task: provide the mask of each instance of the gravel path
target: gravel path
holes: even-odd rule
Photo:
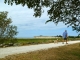
[[[54,45],[54,43],[44,44],[33,45],[27,46],[23,46],[13,47],[1,48],[0,49],[0,58],[4,58],[6,56],[14,54],[24,53],[38,50],[51,48],[62,46],[76,43],[80,43],[80,40],[76,40],[78,41],[68,41],[68,44],[64,44],[66,43],[62,44],[62,42],[57,43],[59,44],[55,43]]]

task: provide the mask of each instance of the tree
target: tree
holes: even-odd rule
[[[4,40],[12,41],[15,37],[16,34],[17,36],[17,26],[15,26],[11,25],[12,21],[10,20],[12,19],[7,17],[8,13],[7,11],[3,12],[0,12],[0,43],[4,43],[6,41]]]
[[[27,4],[27,7],[34,10],[34,16],[37,17],[39,16],[40,17],[43,12],[43,8],[45,7],[49,8],[48,7],[50,8],[47,12],[49,16],[49,20],[46,21],[46,23],[50,21],[55,22],[53,23],[58,24],[59,22],[63,22],[66,26],[67,24],[69,28],[70,25],[73,29],[73,30],[77,30],[75,31],[80,32],[80,0],[4,0],[4,3],[8,3],[8,5],[13,5],[14,2],[16,5],[21,4],[22,6],[26,6]]]

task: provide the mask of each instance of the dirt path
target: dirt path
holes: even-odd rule
[[[6,56],[14,54],[24,53],[38,50],[52,48],[62,46],[71,44],[80,43],[80,40],[76,40],[78,41],[68,41],[68,44],[64,44],[66,43],[62,44],[62,42],[57,43],[59,44],[55,43],[54,45],[54,43],[44,44],[33,45],[27,46],[23,46],[13,47],[1,48],[0,49],[0,58],[4,58]]]

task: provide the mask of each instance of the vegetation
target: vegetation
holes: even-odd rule
[[[69,27],[70,26],[74,29],[72,30],[77,30],[75,31],[80,32],[80,0],[4,0],[4,3],[8,3],[8,5],[13,5],[14,2],[16,5],[22,4],[20,5],[25,6],[26,6],[30,9],[33,9],[34,11],[34,15],[32,16],[38,17],[39,16],[40,17],[44,11],[43,8],[45,7],[50,9],[46,11],[48,12],[47,13],[49,17],[49,20],[46,21],[46,23],[50,21],[54,22],[55,24],[59,24],[57,23],[62,22]]]
[[[69,45],[56,48],[46,49],[48,50],[42,50],[31,52],[19,54],[15,55],[17,54],[9,56],[8,56],[2,59],[0,59],[1,60],[80,60],[80,43],[76,43],[78,44]]]
[[[46,38],[48,39],[44,38],[39,39],[41,38],[24,38],[26,39],[17,38],[17,40],[13,39],[13,41],[11,41],[15,44],[11,45],[11,44],[9,45],[10,42],[9,40],[8,40],[4,42],[6,44],[3,44],[3,46],[1,46],[0,47],[4,47],[4,46],[6,47],[13,46],[22,46],[29,45],[42,44],[53,43],[55,42],[53,41],[58,39],[58,42],[62,42],[63,38],[62,37],[58,38]],[[74,36],[70,36],[69,38],[68,36],[68,41],[71,41],[80,40],[80,38],[75,36],[74,38]],[[6,46],[5,46],[6,45],[8,45],[10,46]]]
[[[6,17],[8,16],[8,12],[6,11],[3,12],[0,12],[0,44],[4,43],[8,41],[14,43],[13,39],[14,40],[15,39],[15,35],[17,35],[17,27],[10,24],[12,23],[11,18]]]
[[[27,39],[17,39],[17,43],[26,44],[24,45],[34,44],[38,44],[49,43],[53,43],[55,39],[56,41],[58,39],[59,42],[62,42],[63,38],[53,38],[49,39],[51,38],[46,39],[42,38],[44,39],[40,38],[42,39],[38,38],[31,38]],[[68,41],[71,41],[80,40],[80,38],[72,37],[74,38],[68,38]]]
[[[38,44],[49,43],[53,43],[55,39],[56,40],[58,39],[54,38],[50,39],[46,39],[42,38],[44,39],[41,39],[37,38],[39,39],[33,38],[29,39],[17,39],[17,43],[23,45],[27,45]]]

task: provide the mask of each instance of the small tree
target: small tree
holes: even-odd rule
[[[11,25],[12,21],[10,20],[12,19],[7,17],[8,13],[7,11],[3,12],[0,12],[0,43],[4,43],[6,41],[14,41],[12,40],[16,37],[14,36],[17,35],[17,26],[15,26]]]

